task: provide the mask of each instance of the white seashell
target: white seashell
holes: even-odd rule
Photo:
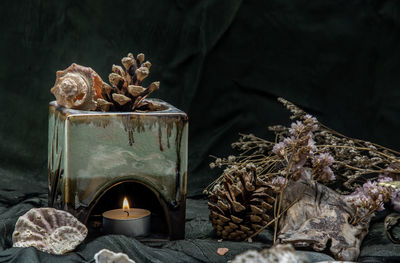
[[[17,220],[13,234],[13,247],[28,247],[32,246],[44,252],[60,255],[73,250],[84,240],[88,232],[87,228],[81,222],[68,212],[51,208],[33,208],[26,213]]]
[[[97,105],[96,101],[98,98],[102,98],[102,90],[103,82],[99,75],[94,70],[89,67],[85,67],[74,63],[69,67],[62,71],[57,71],[55,84],[51,91],[56,98],[58,104],[68,108],[84,110],[95,110]]]
[[[230,262],[235,263],[255,263],[253,262],[262,263],[269,263],[273,262],[280,263],[308,263],[310,262],[306,256],[297,253],[293,246],[289,244],[280,244],[260,251],[250,250],[244,252],[244,253],[238,255]]]
[[[116,253],[106,249],[103,249],[101,250],[95,254],[94,258],[96,263],[135,263],[135,261],[134,261],[127,256],[126,254],[122,253]]]

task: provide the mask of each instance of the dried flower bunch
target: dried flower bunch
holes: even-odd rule
[[[149,61],[145,61],[145,55],[141,53],[135,57],[130,53],[121,60],[123,67],[116,65],[112,65],[112,72],[109,76],[110,85],[103,81],[99,75],[91,68],[75,64],[62,71],[57,71],[57,76],[55,84],[51,91],[56,98],[58,105],[73,109],[86,110],[113,111],[151,111],[160,110],[161,106],[151,102],[146,99],[151,93],[159,89],[160,82],[152,82],[146,89],[142,86],[144,79],[149,76],[151,64]]]
[[[210,167],[226,167],[222,175],[205,189],[205,193],[209,196],[211,213],[210,218],[219,236],[230,237],[228,233],[223,235],[216,218],[229,217],[236,212],[233,208],[233,201],[236,193],[229,190],[234,188],[242,191],[246,188],[239,176],[243,170],[251,166],[254,172],[253,177],[259,183],[255,185],[255,191],[262,185],[263,191],[268,193],[268,198],[260,200],[269,204],[273,209],[265,210],[271,220],[262,221],[263,226],[249,237],[253,236],[274,222],[274,240],[276,240],[279,218],[293,203],[287,207],[282,207],[282,201],[284,190],[290,180],[296,181],[300,179],[322,183],[343,194],[355,193],[349,197],[348,201],[354,200],[354,207],[359,212],[352,222],[356,224],[367,217],[372,216],[375,211],[382,208],[382,204],[395,197],[398,193],[391,187],[374,183],[380,175],[386,174],[385,181],[400,174],[400,153],[372,143],[346,137],[323,125],[316,119],[285,99],[278,99],[292,114],[291,119],[296,120],[289,128],[280,125],[268,127],[276,134],[275,142],[257,137],[253,134],[245,135],[241,134],[239,141],[232,144],[233,148],[239,151],[239,155],[226,158],[215,158]],[[365,202],[355,202],[355,198],[363,193]],[[219,215],[215,216],[215,206],[229,208],[231,209],[219,210]],[[244,197],[241,201],[244,208],[248,208],[250,204]],[[372,185],[363,187],[364,191],[360,190],[361,185],[367,183],[368,179]],[[226,220],[225,225],[231,222]],[[246,227],[252,226],[249,222]]]
[[[400,153],[391,149],[366,141],[347,137],[337,132],[318,122],[319,127],[314,133],[314,137],[316,148],[316,153],[325,152],[334,157],[334,162],[331,166],[332,172],[336,175],[336,180],[328,184],[337,191],[344,194],[348,194],[354,191],[358,187],[369,180],[376,180],[380,174],[385,174],[394,178],[400,175]],[[300,119],[307,115],[303,110],[285,99],[280,98],[278,99],[292,114],[291,119]],[[289,128],[282,126],[273,126],[268,129],[274,131],[279,140],[283,140],[289,134]]]

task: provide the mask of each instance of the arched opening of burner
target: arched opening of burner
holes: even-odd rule
[[[153,240],[164,239],[168,239],[170,226],[168,226],[167,217],[166,204],[163,199],[149,187],[137,181],[123,181],[125,182],[120,182],[108,188],[99,196],[90,209],[86,224],[89,230],[89,237],[94,238],[103,234],[102,227],[102,213],[109,210],[122,208],[124,198],[126,197],[128,200],[131,208],[141,208],[150,210],[151,214],[151,234],[144,238]]]

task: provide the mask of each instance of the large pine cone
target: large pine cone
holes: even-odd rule
[[[257,177],[255,169],[244,169],[238,170],[231,173],[225,173],[221,181],[214,186],[212,190],[208,192],[210,202],[208,204],[210,211],[210,219],[217,235],[223,239],[236,240],[245,240],[273,219],[273,205],[275,200],[272,188],[266,183]]]

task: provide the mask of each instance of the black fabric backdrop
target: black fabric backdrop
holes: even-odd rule
[[[45,1],[24,0],[20,1],[1,1],[0,6],[0,110],[0,172],[3,209],[11,207],[10,201],[22,203],[36,194],[46,194],[47,166],[47,103],[53,99],[49,90],[54,83],[56,70],[65,68],[73,62],[92,67],[106,80],[112,64],[120,64],[120,58],[130,52],[143,52],[153,64],[149,81],[161,80],[161,89],[153,95],[171,103],[188,113],[190,118],[188,191],[190,196],[199,195],[204,187],[216,177],[218,172],[208,169],[209,154],[226,156],[231,152],[230,145],[237,137],[239,132],[268,136],[266,126],[273,124],[287,123],[287,113],[275,99],[281,96],[298,104],[329,126],[347,135],[373,141],[399,150],[400,105],[400,2],[396,0],[314,1],[298,0],[242,1],[238,0],[200,1],[189,0],[81,1]]]

